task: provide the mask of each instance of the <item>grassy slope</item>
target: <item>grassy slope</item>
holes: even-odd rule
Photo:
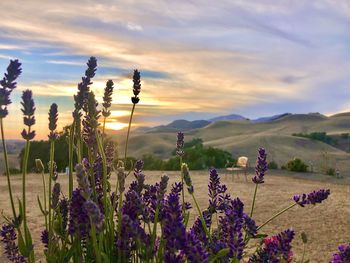
[[[297,115],[287,116],[279,120],[266,123],[258,123],[254,124],[247,121],[221,121],[213,123],[203,128],[193,130],[186,132],[186,139],[187,141],[194,137],[198,137],[204,139],[205,145],[217,147],[230,151],[234,156],[247,155],[254,163],[257,147],[262,146],[268,149],[270,159],[277,161],[279,165],[283,164],[291,158],[298,157],[314,165],[315,170],[319,169],[326,159],[321,155],[326,150],[329,162],[344,172],[350,172],[350,154],[338,149],[324,143],[303,138],[294,137],[290,134],[302,132],[307,133],[324,131],[330,134],[338,134],[350,131],[350,114],[340,114],[328,118],[323,116],[315,115]],[[152,153],[160,157],[165,158],[169,156],[174,147],[176,138],[176,133],[158,133],[144,133],[133,134],[130,143],[129,154],[140,158],[145,153]],[[116,137],[121,146],[124,146],[123,134],[120,136]]]

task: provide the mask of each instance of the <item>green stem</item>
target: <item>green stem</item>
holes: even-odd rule
[[[44,193],[44,207],[45,215],[44,213],[45,222],[45,226],[48,231],[47,211],[47,204],[46,193],[47,195],[46,190],[46,184],[44,174],[44,170],[42,173],[43,188],[44,192],[43,195]]]
[[[30,142],[28,139],[26,142],[24,157],[22,165],[22,197],[23,215],[23,219],[24,229],[28,228],[27,227],[26,208],[26,180],[27,166],[29,151],[30,146]],[[28,237],[26,233],[28,231],[24,231],[24,234],[26,239],[26,241]],[[28,133],[29,134],[30,132],[30,127]]]
[[[104,207],[106,215],[108,214],[107,200],[107,165],[106,158],[101,139],[97,129],[96,128],[95,134],[99,150],[102,159],[103,171],[103,178],[102,176],[103,182],[103,199]]]
[[[49,252],[51,247],[52,228],[52,211],[51,206],[52,200],[52,184],[53,172],[54,164],[53,166],[54,158],[54,153],[55,143],[53,139],[50,144],[50,158],[49,183],[48,185],[49,189],[49,195],[48,197],[49,201],[48,205],[49,203],[49,241],[48,246]]]
[[[8,188],[10,200],[12,210],[14,219],[16,219],[16,213],[13,199],[11,183],[10,178],[10,174],[8,162],[7,150],[5,141],[3,123],[3,118],[0,118],[1,134],[2,142],[4,157],[6,172]]]
[[[255,184],[255,189],[253,197],[252,206],[251,208],[250,217],[254,216],[253,215],[254,208],[256,199],[257,192],[258,186],[258,184]]]
[[[301,258],[301,263],[304,263],[304,260],[306,252],[306,244],[304,243],[303,249],[302,260]]]
[[[122,206],[122,198],[123,193],[121,192],[120,192],[118,204],[118,220],[117,233],[118,239],[121,239],[121,234],[122,218],[122,210],[121,212]],[[122,262],[121,261],[121,253],[122,253],[120,249],[118,249],[118,263]]]
[[[184,179],[182,169],[182,156],[180,156],[180,168],[181,176],[182,192],[182,212],[184,216],[185,213],[185,198],[184,183]]]
[[[209,240],[211,240],[211,237],[208,229],[205,222],[204,218],[197,201],[193,193],[191,195],[194,201],[200,217],[203,227],[204,230]]]
[[[102,128],[103,133],[102,131],[103,137],[105,134],[105,129],[106,119],[108,118],[104,117],[103,124],[103,130]]]
[[[125,152],[124,161],[126,163],[127,154],[128,146],[129,137],[131,125],[134,112],[136,104],[133,104],[130,117],[129,122],[127,133],[125,148]]]
[[[73,152],[74,134],[74,125],[75,127],[74,121],[72,125],[71,125],[69,137],[69,199],[73,198],[72,197],[73,187]]]
[[[270,218],[257,228],[257,230],[259,230],[267,224],[273,220],[280,215],[292,208],[297,205],[297,203],[293,203],[293,204],[287,207],[274,215]]]
[[[102,261],[101,262],[101,257],[98,247],[96,236],[96,228],[93,222],[91,221],[93,220],[90,220],[91,228],[91,233],[93,245],[94,253],[95,251],[96,261],[97,263],[101,263]]]

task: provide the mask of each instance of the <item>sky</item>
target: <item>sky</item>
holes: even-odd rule
[[[5,71],[10,59],[18,58],[23,63],[23,72],[18,81],[18,88],[10,95],[13,102],[9,108],[10,113],[5,122],[8,139],[18,138],[23,127],[20,109],[20,97],[23,90],[32,89],[36,104],[37,138],[44,139],[47,135],[47,113],[51,103],[56,102],[59,106],[59,129],[71,122],[71,113],[73,109],[73,97],[86,67],[86,62],[91,55],[98,59],[98,69],[91,88],[96,93],[97,99],[101,101],[106,81],[111,78],[116,85],[113,97],[112,115],[106,127],[116,133],[127,124],[131,105],[130,98],[132,94],[132,71],[137,68],[141,71],[142,83],[141,100],[137,106],[134,126],[152,126],[169,122],[176,119],[204,119],[233,113],[252,118],[288,112],[296,113],[320,112],[327,115],[350,110],[350,2],[346,0],[245,0],[195,1],[191,0],[165,1],[106,1],[62,0],[58,1],[14,0],[0,2],[1,17],[0,22],[0,74]]]

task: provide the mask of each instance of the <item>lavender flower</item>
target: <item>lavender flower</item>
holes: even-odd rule
[[[24,139],[28,141],[32,140],[35,136],[35,131],[31,131],[31,126],[35,124],[35,116],[34,118],[35,107],[34,102],[32,96],[32,91],[30,90],[24,90],[22,96],[22,100],[21,105],[22,103],[23,108],[21,109],[24,116],[23,120],[25,125],[28,126],[28,131],[24,128],[21,134]]]
[[[0,89],[0,118],[5,118],[8,114],[7,105],[11,104],[10,96],[11,92],[15,89],[17,84],[15,81],[18,78],[22,71],[21,67],[21,63],[16,59],[17,60],[10,60],[10,64],[7,68],[7,73],[4,74],[4,78],[0,81],[0,85],[3,86]]]
[[[167,188],[169,177],[167,175],[163,175],[161,178],[160,185],[159,183],[159,188],[157,192],[157,197],[158,201],[162,200],[163,199]]]
[[[193,195],[194,189],[191,178],[189,173],[189,169],[187,164],[185,163],[183,163],[182,166],[182,172],[185,183],[187,185],[189,193]]]
[[[186,241],[187,239],[185,253],[189,262],[194,263],[201,262],[205,263],[208,262],[208,257],[209,257],[208,253],[204,248],[201,243],[197,238],[193,231],[190,231],[190,232],[186,234]]]
[[[84,207],[88,214],[92,223],[95,225],[97,230],[99,231],[101,230],[104,223],[104,216],[101,212],[97,204],[91,200],[89,200],[84,203]]]
[[[62,230],[65,231],[67,227],[68,221],[68,215],[69,203],[67,199],[65,198],[64,198],[60,200],[58,205],[60,213],[62,217]]]
[[[75,167],[76,174],[79,187],[82,191],[81,193],[82,195],[86,200],[90,198],[92,191],[92,190],[90,187],[90,185],[86,171],[83,166],[82,164],[77,164]]]
[[[230,208],[225,211],[225,216],[220,219],[220,225],[219,227],[220,231],[220,235],[222,238],[222,240],[230,250],[229,255],[231,258],[235,258],[239,260],[242,260],[243,251],[245,244],[243,238],[242,230],[244,223],[244,214],[243,210],[244,204],[237,198],[231,201]]]
[[[4,245],[4,253],[10,262],[14,262],[19,263],[26,262],[25,258],[24,257],[20,255],[18,247],[16,244],[17,237],[14,226],[13,224],[4,224],[1,229],[0,233],[1,239],[1,241]]]
[[[206,243],[208,242],[208,238],[204,230],[202,222],[200,217],[198,215],[191,229],[191,231],[196,237],[196,238],[200,240],[201,242]],[[205,210],[201,213],[203,217],[207,228],[211,228],[210,227],[212,223],[212,215],[209,210]]]
[[[143,169],[144,163],[142,160],[137,160],[134,167],[134,175],[137,180],[137,177],[141,174]]]
[[[263,148],[259,148],[258,151],[258,156],[255,169],[256,176],[253,177],[252,181],[256,184],[260,184],[264,183],[264,176],[267,170],[267,163],[266,159],[267,155],[265,149]]]
[[[125,179],[126,177],[124,165],[123,161],[119,160],[118,164],[117,165],[117,175],[119,187],[119,192],[122,193],[125,191]]]
[[[46,229],[42,231],[41,236],[41,241],[44,245],[46,249],[48,248],[49,240],[49,236],[48,229],[47,231]]]
[[[49,115],[49,127],[50,133],[48,136],[50,140],[56,140],[58,137],[58,133],[55,131],[57,127],[58,113],[58,107],[56,103],[54,103],[50,106]]]
[[[181,182],[175,182],[172,186],[171,193],[175,193],[179,194],[182,190],[183,186]]]
[[[183,156],[184,154],[183,147],[184,149],[184,133],[182,132],[178,132],[177,135],[176,153],[179,156]]]
[[[103,107],[102,114],[105,118],[109,117],[111,113],[109,109],[111,107],[112,97],[114,87],[113,86],[114,84],[112,80],[108,80],[106,84],[105,91],[104,89],[103,104],[102,102]]]
[[[327,199],[330,194],[330,189],[326,190],[325,189],[321,189],[317,191],[314,191],[308,194],[296,195],[293,198],[293,200],[298,204],[303,207],[308,204],[312,204],[315,205],[316,203],[320,203],[326,199]]]
[[[166,243],[165,246],[165,259],[164,257],[165,262],[175,262],[172,260],[176,260],[178,250],[185,249],[186,245],[186,232],[185,227],[183,223],[183,218],[182,213],[181,206],[179,202],[179,194],[175,193],[170,193],[167,198],[165,203],[164,210],[164,217],[162,225],[163,236]]]
[[[96,70],[97,66],[97,61],[95,57],[90,57],[87,63],[88,68],[85,72],[85,76],[81,78],[83,79],[81,80],[83,81],[78,84],[78,91],[77,95],[74,95],[75,105],[75,110],[73,116],[76,120],[76,117],[80,117],[79,112],[82,109],[86,99],[87,99],[89,90],[89,86],[92,84],[91,80],[95,75]]]
[[[280,262],[281,258],[285,261],[289,263],[292,258],[293,254],[291,250],[291,243],[293,239],[295,234],[293,230],[288,229],[275,236],[268,238],[264,238],[264,246],[254,255],[249,259],[249,263],[253,263],[268,262],[276,263]]]
[[[254,220],[245,213],[243,215],[244,228],[249,235],[253,237],[257,234],[257,226]]]
[[[330,263],[341,263],[350,262],[350,243],[347,245],[341,245],[338,247],[339,251],[338,253],[333,254],[333,257]]]
[[[225,193],[227,189],[225,185],[221,185],[220,180],[220,178],[215,168],[210,170],[210,175],[208,187],[209,197],[209,205],[208,209],[211,214],[214,214],[218,210],[220,205],[220,201],[223,200],[222,195],[223,194]]]
[[[51,208],[56,209],[57,206],[59,202],[59,198],[61,190],[61,187],[59,183],[55,183],[52,190],[52,191]]]
[[[135,71],[134,69],[133,80],[133,92],[134,96],[131,99],[131,100],[134,105],[138,103],[139,102],[139,98],[138,96],[141,90],[141,79],[140,72],[136,69]]]
[[[68,228],[69,234],[73,235],[77,235],[81,237],[86,237],[89,231],[89,217],[84,205],[86,201],[84,197],[83,198],[83,193],[81,189],[78,188],[72,192],[72,197],[69,208],[69,224]]]

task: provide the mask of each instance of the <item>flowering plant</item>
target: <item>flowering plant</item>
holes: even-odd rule
[[[140,100],[139,95],[141,91],[141,76],[139,71],[135,70],[133,76],[133,86],[132,107],[123,159],[114,157],[114,144],[110,142],[105,134],[105,124],[110,112],[114,84],[112,80],[107,81],[102,104],[103,122],[94,93],[90,89],[97,66],[97,58],[91,57],[87,64],[87,69],[74,97],[75,105],[72,123],[69,127],[68,151],[69,161],[69,184],[67,197],[62,194],[55,163],[54,149],[57,132],[58,108],[57,104],[52,104],[49,111],[49,132],[48,137],[51,145],[48,181],[44,175],[44,166],[40,160],[36,161],[38,172],[42,174],[44,199],[37,198],[45,225],[41,236],[46,262],[206,262],[290,262],[293,258],[291,243],[295,234],[291,228],[271,237],[267,237],[259,232],[263,227],[283,213],[296,206],[302,207],[322,202],[329,196],[330,190],[321,189],[308,194],[297,195],[291,198],[291,205],[274,215],[261,225],[257,225],[253,218],[255,203],[259,185],[264,183],[267,166],[265,149],[259,147],[255,173],[252,181],[255,185],[252,206],[247,214],[243,203],[238,197],[234,198],[229,194],[225,185],[221,183],[218,171],[214,169],[209,170],[208,205],[204,210],[200,208],[196,199],[196,188],[193,184],[187,164],[181,162],[184,151],[184,136],[181,132],[177,134],[176,152],[180,159],[180,181],[168,187],[169,178],[164,174],[156,184],[147,184],[143,170],[143,160],[138,160],[133,166],[133,173],[125,169],[130,128],[135,109]],[[35,249],[27,223],[26,202],[26,187],[27,161],[30,149],[30,141],[34,139],[36,133],[32,128],[35,123],[35,107],[31,91],[27,90],[23,92],[22,101],[25,127],[21,135],[26,141],[25,156],[22,169],[22,198],[16,207],[13,199],[4,134],[3,121],[8,112],[6,107],[10,102],[9,96],[16,85],[15,80],[21,73],[20,63],[16,60],[11,61],[4,78],[0,83],[0,119],[2,140],[4,151],[9,194],[13,215],[5,217],[6,221],[1,230],[1,240],[4,246],[6,256],[10,262],[35,262]],[[332,262],[349,262],[349,246],[339,246],[339,252],[333,256]],[[252,239],[262,240],[252,253],[247,251],[247,246]],[[192,226],[188,225],[192,208],[198,215]],[[133,181],[128,187],[125,182],[127,176],[134,176]],[[109,181],[112,176],[117,176],[117,183],[114,187]],[[73,169],[78,187],[73,187]],[[188,191],[191,200],[185,200],[185,191]],[[87,148],[87,155],[83,156],[83,148]]]

